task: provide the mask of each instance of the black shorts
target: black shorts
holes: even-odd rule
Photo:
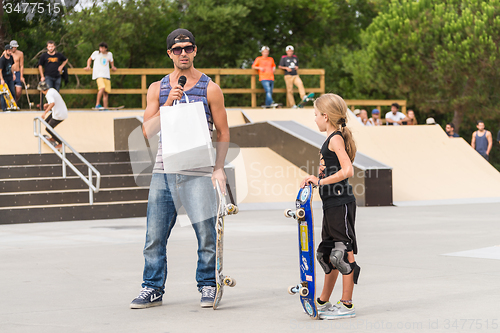
[[[350,242],[353,247],[353,253],[356,254],[358,253],[355,231],[356,201],[355,201],[339,206],[330,207],[323,211],[322,240],[318,247],[318,252],[326,253],[330,253],[334,245],[334,242]]]

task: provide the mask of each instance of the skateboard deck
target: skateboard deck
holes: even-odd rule
[[[97,107],[92,107],[92,110],[106,111],[107,110],[119,110],[124,108],[124,105],[116,107],[103,107],[95,108]]]
[[[310,101],[314,101],[314,93],[309,93],[298,105],[297,104],[298,108],[302,108]]]
[[[283,107],[283,104],[281,103],[275,103],[275,105],[261,105],[261,107],[265,109],[272,108],[272,109],[281,108]]]
[[[213,305],[213,310],[217,309],[223,294],[224,286],[234,287],[236,285],[236,281],[230,277],[223,274],[223,247],[224,225],[224,216],[229,215],[238,214],[238,208],[234,205],[234,201],[232,197],[231,191],[229,186],[227,186],[228,193],[230,196],[231,203],[227,205],[225,196],[221,192],[218,182],[216,182],[216,187],[219,200],[216,225],[216,231],[217,235],[216,248],[216,293]]]
[[[7,84],[4,83],[3,85],[0,85],[0,94],[5,100],[7,108],[7,110],[11,111],[15,110],[19,110],[19,108],[12,94],[7,85]]]
[[[308,185],[301,189],[298,193],[296,201],[296,211],[289,209],[285,211],[285,216],[293,218],[297,221],[298,226],[299,254],[300,282],[296,285],[290,286],[288,290],[290,294],[299,293],[302,306],[307,314],[314,319],[319,319],[316,306],[315,265],[315,253],[314,228],[312,206],[312,185]]]
[[[47,139],[50,145],[53,145],[51,146],[55,147],[59,144],[55,141],[53,142],[51,141],[49,141],[50,137],[47,135],[43,135],[44,138]]]
[[[31,102],[29,97],[28,90],[30,86],[29,83],[27,86],[27,84],[23,82],[24,84],[24,86],[26,94],[29,107],[30,111],[31,109],[34,105],[35,104]]]

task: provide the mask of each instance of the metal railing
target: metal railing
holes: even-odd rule
[[[90,205],[93,205],[93,193],[99,192],[101,175],[99,171],[93,166],[70,145],[43,119],[40,117],[35,117],[33,121],[34,129],[34,136],[38,138],[38,151],[41,155],[41,142],[43,141],[62,161],[62,174],[63,178],[66,178],[66,164],[89,186],[89,199]],[[81,160],[84,164],[88,166],[88,179],[66,158],[66,147],[70,149],[73,154]],[[48,139],[41,134],[41,124],[43,124],[62,142],[62,152],[60,152],[50,143]],[[96,176],[96,186],[93,185],[93,172]]]

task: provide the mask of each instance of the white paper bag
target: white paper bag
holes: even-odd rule
[[[171,173],[203,167],[215,166],[215,152],[213,148],[207,121],[203,102],[198,102],[190,103],[186,94],[186,103],[178,103],[171,106],[160,106],[162,154],[165,173]]]

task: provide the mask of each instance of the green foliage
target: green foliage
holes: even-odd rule
[[[458,128],[463,121],[473,122],[479,118],[488,119],[499,118],[494,110],[499,106],[500,100],[497,92],[500,87],[499,75],[500,63],[497,55],[500,31],[500,1],[494,0],[486,2],[473,0],[446,0],[442,2],[427,0],[416,1],[406,0],[396,1],[394,0],[385,12],[381,13],[362,34],[362,48],[354,53],[345,61],[347,70],[352,73],[357,91],[368,95],[375,90],[392,98],[404,98],[426,115],[446,114],[453,115],[453,121]]]
[[[294,45],[302,68],[326,68],[326,90],[339,93],[346,97],[353,97],[354,86],[351,75],[345,71],[342,59],[361,45],[360,31],[369,25],[379,9],[387,7],[388,0],[166,0],[134,0],[108,1],[94,0],[91,6],[79,11],[68,8],[57,17],[50,17],[27,24],[14,17],[8,17],[8,32],[6,38],[18,40],[27,57],[29,66],[35,66],[38,59],[37,54],[44,49],[46,40],[55,39],[59,51],[65,54],[73,67],[85,67],[87,59],[101,41],[107,42],[118,68],[157,68],[172,67],[172,63],[166,54],[166,35],[175,28],[183,27],[192,31],[196,37],[198,52],[195,64],[197,68],[250,68],[252,62],[260,54],[259,50],[262,45],[268,45],[271,49],[271,54],[277,64],[285,51],[285,47],[290,44]],[[119,88],[138,87],[137,76],[114,78],[113,87]],[[87,107],[93,104],[94,97],[68,96],[67,100],[71,107]],[[140,106],[140,99],[135,96],[111,96],[127,106]],[[227,96],[228,105],[249,105],[250,99],[242,96]],[[79,88],[93,88],[94,84],[88,76],[79,76]],[[222,81],[222,87],[241,86],[241,78]],[[275,83],[275,87],[284,87],[283,79],[279,76]],[[317,78],[303,77],[304,81],[315,80],[314,85],[318,86]],[[77,85],[75,78],[70,78],[70,88]],[[276,95],[277,100],[285,102],[284,94]]]

